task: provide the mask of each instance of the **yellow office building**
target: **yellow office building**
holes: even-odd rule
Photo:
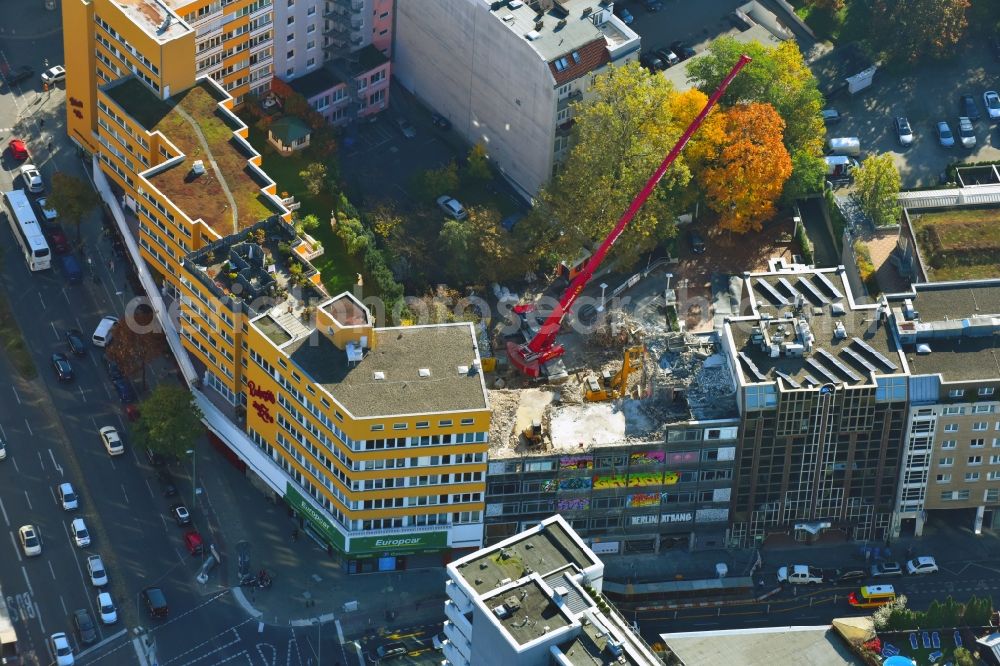
[[[352,570],[407,566],[405,559],[423,553],[446,559],[451,550],[481,546],[490,411],[482,375],[475,331],[470,324],[379,329],[369,309],[351,294],[328,295],[309,260],[320,251],[295,235],[290,213],[248,142],[246,126],[231,112],[237,95],[251,84],[229,70],[253,54],[254,21],[269,13],[270,2],[233,0],[221,11],[219,2],[180,2],[176,0],[63,0],[64,22],[89,28],[66,31],[68,132],[93,155],[115,196],[141,259],[162,282],[162,292],[177,310],[176,330],[198,378],[195,395],[205,397],[206,421],[257,483],[284,498],[313,535],[347,556]],[[214,45],[201,49],[205,36],[219,34],[224,56],[216,63]],[[229,419],[222,428],[217,421],[220,413]]]

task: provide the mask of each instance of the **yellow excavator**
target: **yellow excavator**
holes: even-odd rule
[[[640,368],[644,351],[643,346],[635,346],[624,349],[622,367],[616,374],[612,375],[607,371],[603,371],[600,379],[591,375],[587,378],[585,386],[585,399],[592,402],[613,400],[624,396],[628,390],[628,380],[631,372]]]

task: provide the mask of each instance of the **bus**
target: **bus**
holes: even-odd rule
[[[18,643],[14,625],[9,615],[6,597],[3,594],[2,588],[0,590],[0,664],[6,665],[15,665],[20,663],[18,659]]]
[[[4,192],[3,197],[8,213],[9,224],[30,270],[37,271],[49,269],[51,265],[51,253],[44,234],[32,208],[30,201],[23,190],[16,190],[9,192]]]
[[[865,608],[876,607],[888,604],[896,600],[896,595],[892,585],[871,585],[862,587],[856,592],[851,592],[848,596],[848,601],[851,606],[858,608]]]

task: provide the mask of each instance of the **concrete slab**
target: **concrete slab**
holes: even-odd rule
[[[553,449],[576,449],[584,447],[604,445],[622,441],[626,431],[626,414],[611,403],[595,403],[593,404],[565,406],[552,416],[551,430]]]
[[[518,435],[531,425],[533,421],[542,421],[543,414],[547,406],[552,403],[556,393],[551,391],[533,388],[520,391],[519,400],[516,412],[514,432]]]

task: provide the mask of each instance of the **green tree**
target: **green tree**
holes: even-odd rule
[[[863,212],[879,227],[899,224],[901,209],[898,200],[901,182],[899,173],[894,164],[891,155],[883,154],[867,158],[859,168],[854,171],[854,177],[856,189],[855,195]]]
[[[453,161],[440,168],[427,170],[415,174],[412,184],[412,193],[415,199],[430,204],[434,202],[438,197],[446,194],[454,196],[459,188],[459,177],[457,164]]]
[[[47,200],[47,206],[56,211],[60,219],[65,223],[76,226],[77,235],[77,242],[81,237],[81,223],[84,216],[99,203],[98,195],[88,183],[67,173],[59,171],[53,175],[50,189]]]
[[[949,595],[942,606],[942,622],[943,626],[957,626],[960,622],[963,610],[961,605],[953,597]]]
[[[439,236],[439,245],[445,261],[445,267],[450,279],[464,284],[474,277],[475,273],[473,262],[469,260],[469,256],[472,252],[475,241],[472,227],[464,221],[449,219],[443,223]]]
[[[785,184],[783,198],[787,201],[821,190],[825,168],[822,157],[825,129],[821,118],[822,98],[815,78],[807,66],[793,39],[774,47],[765,46],[757,42],[741,43],[730,37],[724,37],[713,41],[706,56],[692,60],[688,73],[697,86],[708,94],[714,91],[744,52],[753,59],[732,82],[721,101],[727,106],[742,102],[761,102],[771,104],[785,122],[783,141],[792,160],[793,174]]]
[[[371,237],[364,227],[361,221],[356,217],[350,217],[342,216],[337,218],[336,233],[343,243],[349,254],[354,255],[361,253],[367,249],[371,243]]]
[[[968,27],[966,13],[970,6],[969,0],[874,0],[871,11],[872,19],[873,50],[884,53],[887,60],[912,63],[925,59],[939,59],[953,57],[956,48],[965,35]],[[885,35],[891,35],[892,39],[885,39]]]
[[[204,425],[200,422],[202,415],[194,400],[192,393],[184,387],[160,383],[140,405],[140,416],[132,429],[132,437],[139,446],[147,447],[164,454],[180,457],[193,448],[205,431]]]
[[[977,662],[969,650],[963,647],[959,647],[954,650],[953,656],[956,666],[976,666]]]
[[[465,176],[468,181],[473,184],[482,183],[488,181],[492,178],[492,173],[488,161],[486,149],[481,143],[477,143],[469,150],[465,171]]]
[[[611,68],[594,80],[589,101],[574,103],[575,121],[570,138],[571,149],[557,176],[541,190],[534,213],[520,225],[533,226],[541,238],[529,245],[536,253],[551,251],[564,257],[577,255],[582,247],[607,235],[679,137],[680,131],[673,121],[672,99],[676,96],[670,83],[663,76],[651,74],[634,61],[624,66]],[[673,164],[645,204],[634,217],[628,229],[616,242],[613,253],[625,265],[634,262],[639,255],[675,234],[675,221],[690,177],[690,172],[682,156]]]
[[[309,214],[296,220],[294,224],[294,228],[297,235],[301,236],[318,228],[320,223],[319,218],[314,214]]]
[[[327,167],[321,163],[316,162],[308,164],[306,168],[299,172],[299,177],[303,182],[308,192],[313,196],[318,196],[328,188],[327,171]]]

